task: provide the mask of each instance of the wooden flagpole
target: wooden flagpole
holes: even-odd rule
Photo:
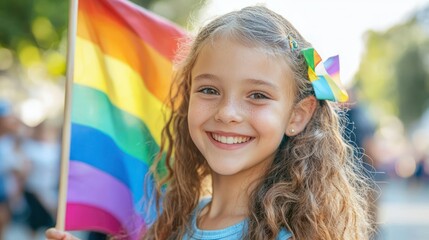
[[[67,58],[67,66],[66,79],[65,92],[64,115],[62,138],[61,164],[60,177],[60,182],[58,203],[57,222],[56,228],[60,230],[65,230],[65,225],[66,203],[67,197],[68,175],[69,160],[70,152],[71,130],[71,115],[72,93],[73,82],[74,64],[75,45],[76,41],[78,5],[78,0],[70,0],[69,9],[68,35]]]

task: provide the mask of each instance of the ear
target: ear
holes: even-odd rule
[[[298,134],[305,129],[306,126],[312,117],[317,105],[317,101],[314,96],[310,96],[305,98],[299,102],[293,107],[292,111],[285,134],[288,136],[294,136]]]

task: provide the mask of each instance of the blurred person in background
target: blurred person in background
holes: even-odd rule
[[[376,129],[376,125],[372,118],[370,117],[367,109],[362,102],[358,101],[355,87],[348,90],[349,96],[349,102],[345,105],[348,109],[345,116],[347,120],[345,134],[346,139],[355,147],[355,156],[358,161],[362,161],[363,172],[371,182],[373,189],[368,195],[368,200],[370,207],[369,211],[374,223],[374,227],[377,231],[377,214],[378,210],[377,203],[380,193],[376,181],[380,179],[379,172],[377,172],[376,145],[374,135]]]
[[[411,145],[413,148],[415,155],[416,164],[416,168],[412,177],[410,180],[414,183],[421,187],[425,185],[429,180],[429,106],[423,114],[420,120],[416,123],[414,128],[411,134]],[[429,7],[428,12],[429,14]]]
[[[27,179],[24,193],[28,208],[28,214],[25,222],[29,227],[34,238],[39,231],[44,231],[46,228],[55,226],[54,218],[57,205],[60,157],[59,129],[48,122],[44,121],[32,129],[29,133],[29,137],[24,140],[22,148],[24,153],[29,160],[31,168]]]
[[[18,119],[13,115],[11,103],[6,100],[0,99],[0,239],[3,239],[4,228],[9,222],[12,213],[20,212],[23,208],[23,202],[22,195],[24,183],[28,172],[28,164],[20,149],[20,128],[22,126]]]

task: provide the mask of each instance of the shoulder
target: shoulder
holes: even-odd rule
[[[283,228],[282,228],[277,237],[276,240],[286,240],[292,238],[292,234],[287,230]]]

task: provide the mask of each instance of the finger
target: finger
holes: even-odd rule
[[[69,233],[55,229],[56,228],[51,228],[47,230],[45,234],[47,239],[48,240],[80,240]]]
[[[49,228],[45,233],[46,238],[49,240],[58,240],[65,239],[66,235],[65,232],[60,231],[54,228]]]

